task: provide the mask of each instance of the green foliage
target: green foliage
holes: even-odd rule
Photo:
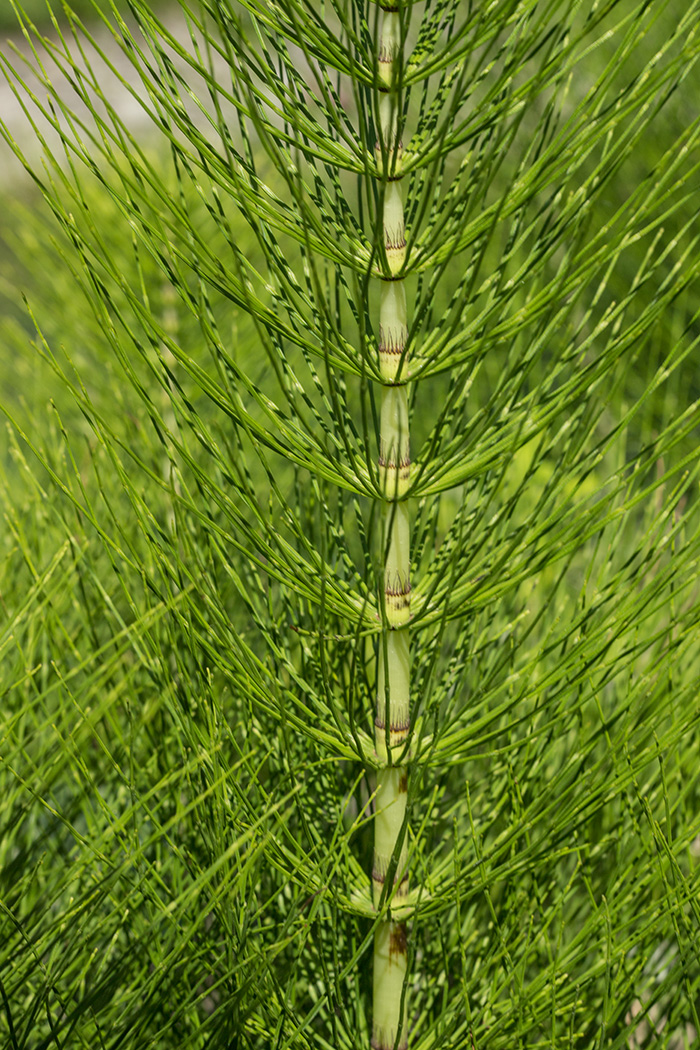
[[[68,20],[60,1],[52,0],[24,0],[21,6],[22,10],[36,25],[49,26],[56,17],[62,24]],[[0,10],[0,30],[17,30],[17,13],[12,0],[5,0]],[[96,4],[93,0],[71,0],[69,7],[71,12],[81,18],[94,16]],[[128,0],[113,0],[115,8],[123,14],[128,13]],[[110,0],[103,0],[100,6],[103,11],[108,10]],[[157,0],[152,6],[157,8],[164,6],[166,0]]]
[[[99,48],[78,63],[79,31],[42,42],[71,76],[75,97],[35,102],[61,131],[66,152],[32,174],[51,211],[43,218],[31,200],[5,238],[19,259],[33,324],[7,318],[2,329],[3,398],[9,422],[3,468],[0,798],[0,1030],[8,1047],[369,1047],[373,730],[376,654],[383,582],[377,515],[377,279],[385,270],[375,148],[377,6],[364,0],[180,2],[185,33],[167,29],[145,0],[130,0],[136,28],[109,5],[115,44],[133,64],[135,97],[152,112],[160,144],[150,150],[134,139],[101,93]],[[697,766],[700,595],[697,436],[698,247],[697,190],[699,4],[530,2],[404,4],[407,64],[402,71],[411,330],[413,561],[411,803],[411,1049],[482,1047],[691,1047],[700,1030],[699,793]],[[3,70],[19,86],[19,60],[3,54]],[[80,103],[95,120],[69,119]]]

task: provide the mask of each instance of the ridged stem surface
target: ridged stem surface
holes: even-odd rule
[[[378,771],[375,798],[373,886],[374,907],[383,912],[375,933],[373,971],[373,1024],[372,1047],[376,1050],[403,1050],[408,1046],[406,981],[407,973],[407,926],[405,920],[396,920],[392,914],[408,895],[407,800],[408,769],[401,763],[410,724],[410,656],[408,626],[410,618],[410,519],[405,497],[410,475],[409,411],[406,382],[407,366],[404,350],[408,333],[405,283],[400,274],[406,254],[401,168],[401,150],[397,83],[401,54],[401,20],[396,3],[384,4],[381,14],[378,47],[378,81],[381,92],[378,119],[380,134],[376,150],[381,193],[384,257],[379,322],[379,357],[382,378],[378,472],[383,495],[382,552],[384,571],[383,627],[377,651],[377,702],[375,722],[375,748],[384,764]]]

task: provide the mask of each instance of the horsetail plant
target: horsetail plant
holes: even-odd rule
[[[5,710],[0,747],[0,1024],[6,1045],[348,1050],[692,1047],[698,1038],[700,785],[697,772],[700,595],[697,436],[699,282],[697,60],[700,50],[700,2],[629,0],[182,0],[168,10],[140,0],[94,0],[94,21],[62,0],[46,26],[13,0],[22,37],[0,60],[30,130],[0,129],[49,208],[2,209],[3,236],[24,268],[0,287],[13,312],[21,282],[35,334],[15,318],[2,321],[3,401],[11,425],[0,477],[5,513],[0,590],[7,621],[0,639]]]

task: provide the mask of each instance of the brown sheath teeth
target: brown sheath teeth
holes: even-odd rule
[[[400,597],[409,595],[411,591],[411,585],[410,580],[404,580],[397,572],[391,580],[387,579],[385,582],[385,595],[393,597]]]
[[[382,326],[380,324],[379,333],[379,351],[386,354],[399,355],[403,353],[406,344],[408,332],[402,333],[402,340],[395,340],[392,334],[386,335]]]
[[[410,720],[399,723],[392,723],[390,726],[390,733],[402,733],[407,734],[410,727]],[[385,730],[386,723],[383,715],[377,714],[374,721],[375,727],[381,730]]]
[[[388,469],[397,469],[404,470],[411,467],[411,461],[410,457],[403,457],[398,464],[392,459],[386,459],[384,455],[381,452],[378,458],[378,464],[380,467],[384,467]]]
[[[398,479],[399,482],[409,482],[411,475],[411,466],[410,459],[397,465],[393,460],[386,461],[381,455],[378,460],[378,468],[383,473],[380,479],[385,486],[394,487]]]
[[[373,881],[383,884],[386,880],[386,872],[382,873],[380,869],[373,868],[372,877]],[[395,878],[394,885],[401,886],[408,881],[408,872],[404,872],[400,879]]]

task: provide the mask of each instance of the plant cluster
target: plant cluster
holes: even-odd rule
[[[0,545],[0,685],[0,1031],[7,1046],[403,1050],[527,1047],[691,1048],[700,1033],[700,787],[696,771],[699,678],[698,327],[697,115],[690,104],[700,46],[700,3],[627,0],[179,0],[179,22],[142,0],[95,5],[99,36],[62,0],[62,20],[46,33],[16,7],[33,59],[0,53],[0,64],[42,139],[47,120],[64,146],[39,170],[24,162],[49,211],[21,210],[6,240],[23,266],[31,322],[6,318],[0,334],[8,438],[0,478],[6,526]],[[153,142],[138,141],[103,89],[104,69],[124,78],[103,35],[132,68],[125,84],[153,120]],[[64,71],[74,96],[58,92],[44,68],[45,53]]]

